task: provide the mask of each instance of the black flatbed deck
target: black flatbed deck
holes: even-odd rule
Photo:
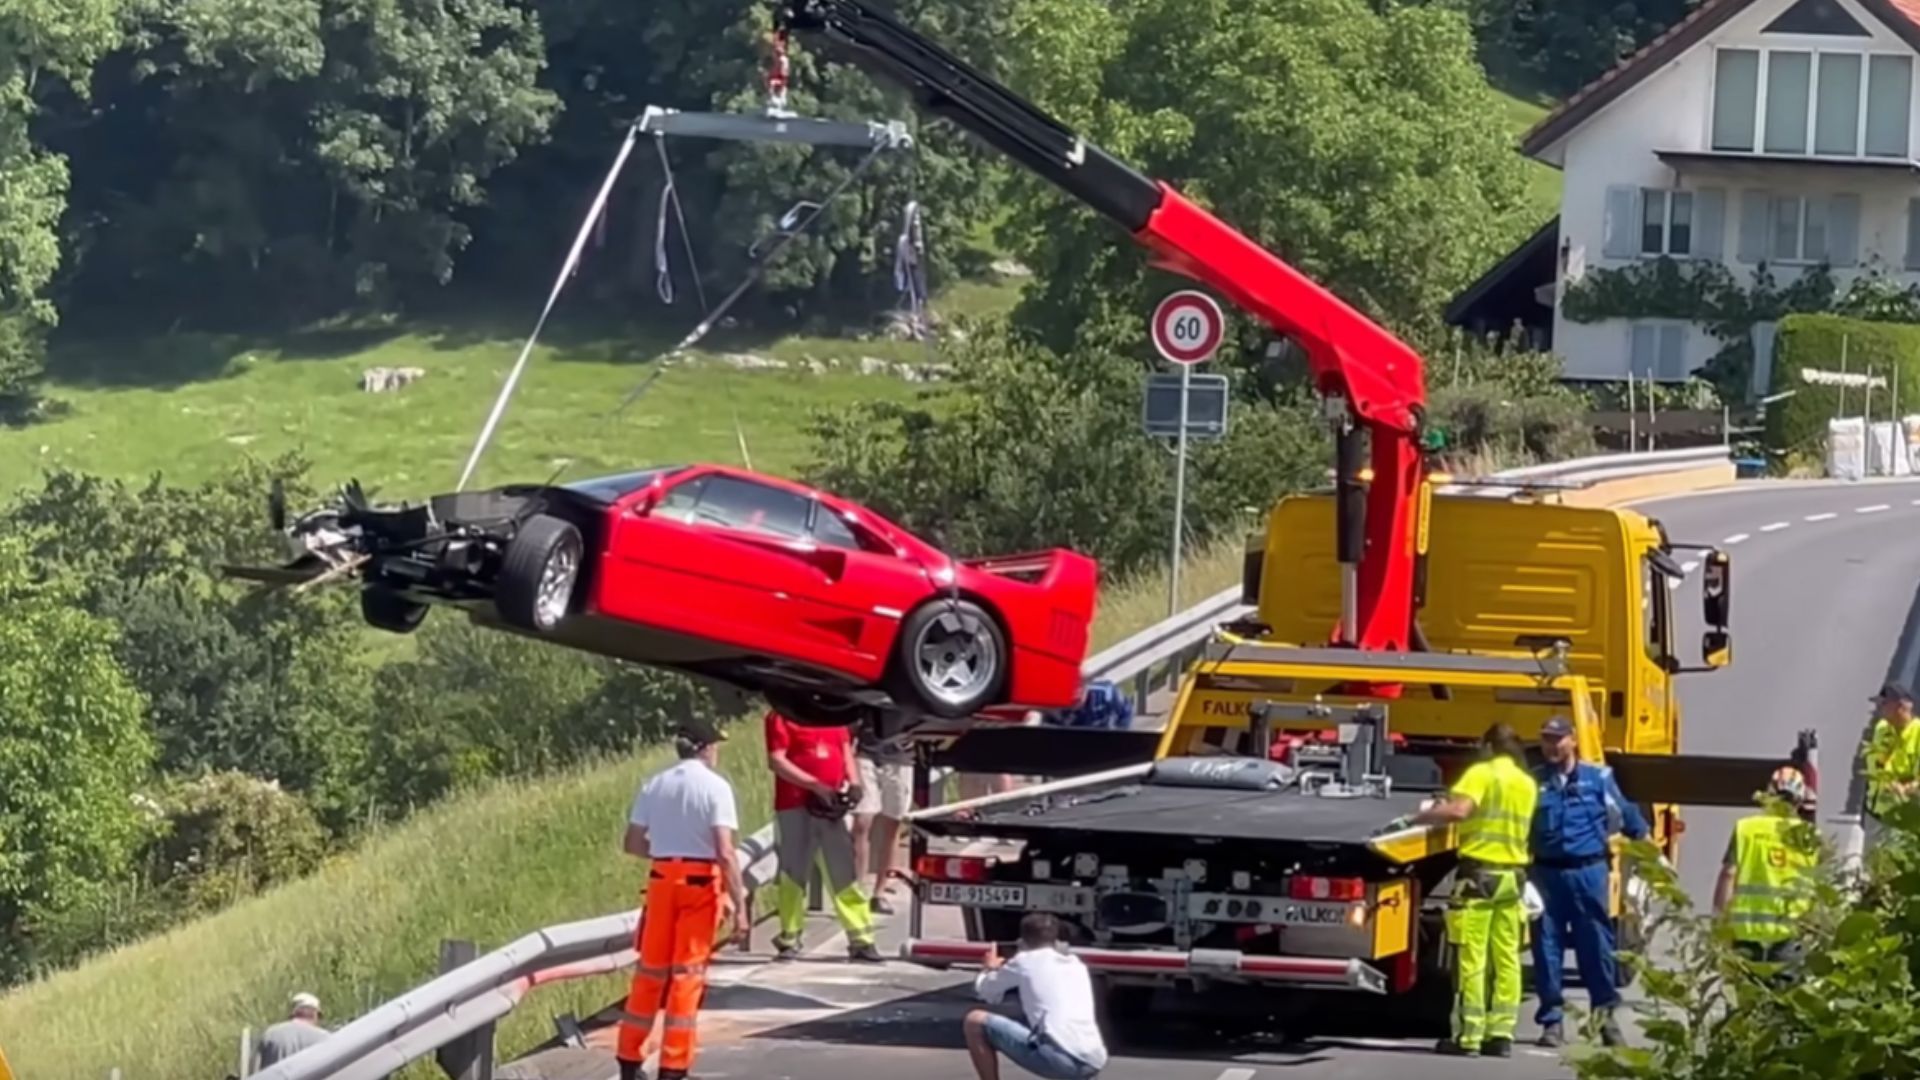
[[[1127,781],[981,810],[972,820],[946,815],[919,819],[914,823],[929,834],[941,836],[988,836],[1018,839],[1068,832],[1170,836],[1225,840],[1275,840],[1299,843],[1364,845],[1374,832],[1398,816],[1412,814],[1431,793],[1418,791],[1396,792],[1386,797],[1338,798],[1303,794],[1297,789],[1258,791],[1151,785]]]

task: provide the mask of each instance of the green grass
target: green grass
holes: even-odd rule
[[[534,781],[499,783],[449,800],[378,836],[314,874],[214,915],[0,996],[0,1038],[10,1063],[22,1079],[100,1077],[119,1066],[127,1080],[216,1075],[234,1059],[240,1029],[277,1020],[289,993],[308,988],[319,995],[336,1025],[430,978],[442,937],[469,937],[487,951],[543,926],[610,913],[635,900],[642,878],[640,867],[617,851],[624,809],[638,781],[666,762],[663,749]],[[504,1060],[537,1044],[552,1033],[548,1018],[566,1010],[585,1016],[620,998],[626,977],[615,975],[541,987],[503,1025],[498,1043]],[[1103,647],[1165,616],[1166,577],[1153,574],[1111,590],[1102,605],[1095,648]],[[750,832],[771,810],[758,724],[736,725],[721,764],[736,779],[742,823]],[[1238,543],[1198,552],[1182,576],[1183,603],[1192,603],[1231,584],[1240,572]],[[438,1075],[417,1064],[408,1076]]]
[[[531,783],[502,783],[431,808],[308,878],[0,998],[0,1028],[9,1062],[22,1079],[104,1077],[117,1065],[128,1080],[216,1075],[235,1060],[240,1030],[280,1019],[288,995],[304,987],[319,995],[334,1026],[430,978],[442,937],[467,937],[489,950],[543,926],[606,914],[636,902],[643,869],[618,850],[625,808],[639,780],[665,764],[669,751],[657,750]],[[543,987],[502,1025],[500,1049],[522,1051],[552,1034],[548,1018],[563,1010],[586,1016],[621,996],[624,978],[614,975]],[[735,778],[743,823],[765,821],[771,811],[758,724],[736,724],[721,764]]]
[[[1559,212],[1562,187],[1562,175],[1558,170],[1544,163],[1530,160],[1527,166],[1528,170],[1530,198],[1537,216],[1542,223]],[[1547,106],[1509,93],[1495,91],[1503,106],[1503,119],[1516,142],[1548,112]]]

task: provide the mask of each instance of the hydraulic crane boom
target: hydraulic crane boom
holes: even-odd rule
[[[1319,391],[1338,408],[1339,561],[1343,564],[1343,617],[1338,641],[1367,650],[1406,651],[1412,648],[1420,561],[1416,548],[1426,471],[1419,441],[1425,399],[1422,360],[1406,344],[1250,239],[1175,191],[1115,158],[877,6],[862,0],[779,0],[775,9],[775,32],[821,32],[859,65],[907,89],[922,107],[955,123],[1114,222],[1153,252],[1155,264],[1211,286],[1303,347]],[[1361,427],[1370,435],[1372,477],[1363,499],[1359,472]]]

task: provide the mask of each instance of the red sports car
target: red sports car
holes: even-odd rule
[[[653,468],[557,485],[522,485],[433,497],[423,507],[375,508],[351,487],[339,506],[308,514],[290,529],[304,555],[281,573],[305,578],[322,571],[360,576],[363,614],[372,625],[404,634],[418,627],[432,604],[462,607],[477,621],[618,658],[715,677],[765,694],[776,709],[805,724],[852,724],[877,709],[948,718],[1074,705],[1096,600],[1097,565],[1067,549],[993,559],[955,559],[867,509],[788,481],[721,465]]]

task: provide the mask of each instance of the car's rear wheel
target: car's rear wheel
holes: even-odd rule
[[[896,681],[910,700],[903,703],[944,718],[964,718],[996,703],[1009,672],[1006,638],[995,619],[975,602],[959,599],[942,599],[929,602],[911,613],[902,625],[896,644]]]
[[[408,634],[417,629],[428,614],[428,605],[410,600],[398,593],[379,586],[364,586],[360,593],[360,606],[364,620],[373,627],[396,634]]]
[[[524,522],[506,549],[496,589],[496,605],[502,618],[513,625],[539,632],[550,632],[559,626],[572,611],[585,548],[579,531],[572,524],[549,515],[537,515]]]

